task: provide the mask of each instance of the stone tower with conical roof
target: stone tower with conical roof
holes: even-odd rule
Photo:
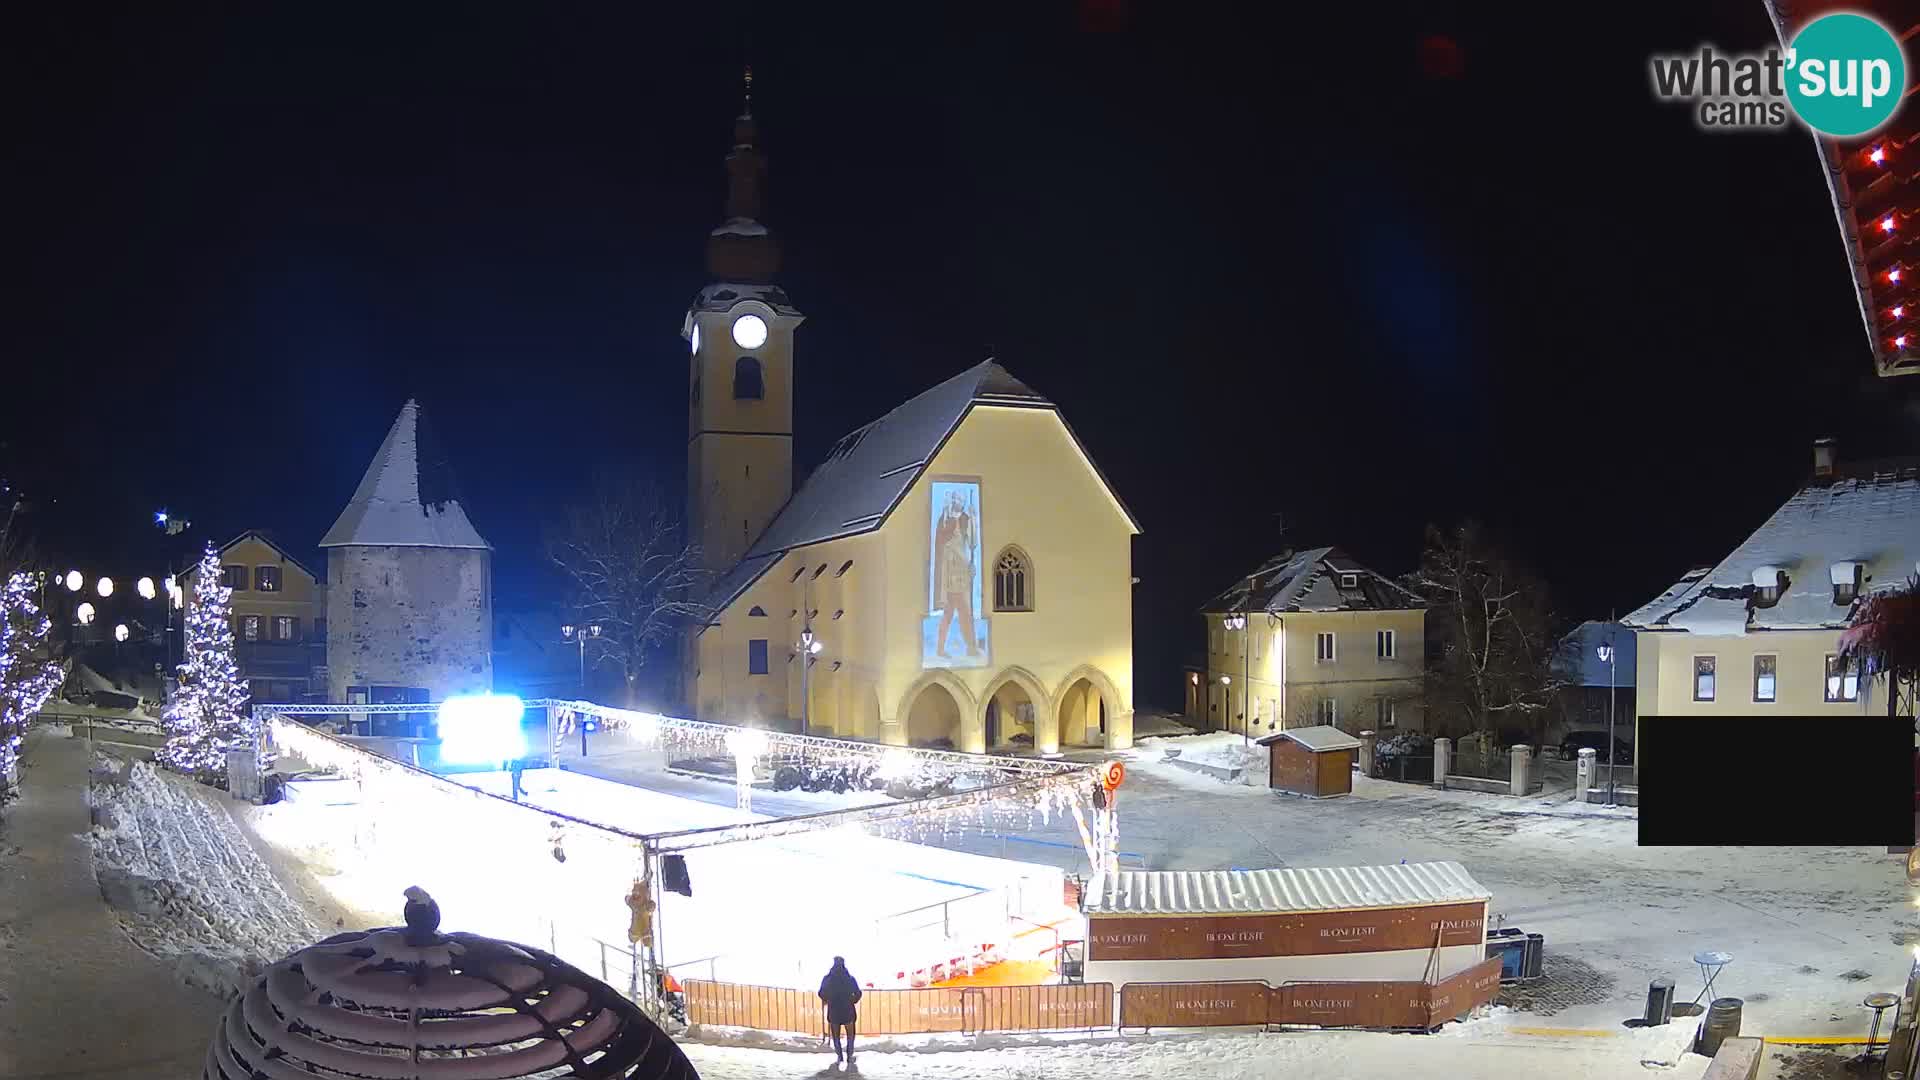
[[[473,526],[460,502],[450,464],[417,402],[410,400],[401,410],[347,506],[319,543],[328,556],[327,659],[329,701],[351,703],[438,701],[457,694],[492,690],[491,548]],[[374,716],[375,732],[404,734],[404,721]]]

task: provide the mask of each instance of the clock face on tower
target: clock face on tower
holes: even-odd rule
[[[767,326],[761,318],[752,314],[744,314],[735,320],[732,327],[732,335],[735,342],[740,348],[750,350],[756,349],[765,344],[768,336]]]

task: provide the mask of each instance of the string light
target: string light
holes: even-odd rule
[[[1896,319],[1902,318],[1904,314],[1904,305],[1896,305],[1891,310],[1891,316]]]
[[[42,651],[52,624],[32,599],[39,583],[27,573],[14,573],[8,576],[0,602],[0,802],[4,802],[9,792],[7,778],[14,774],[19,749],[28,723],[64,681],[67,668],[65,661],[56,661]]]
[[[241,678],[234,654],[234,637],[229,613],[231,590],[221,586],[220,553],[209,543],[197,567],[194,604],[187,614],[185,626],[185,661],[178,667],[179,681],[162,714],[169,740],[156,757],[162,764],[181,772],[217,777],[225,775],[227,750],[246,746],[249,730],[247,683]]]
[[[1897,284],[1901,279],[1902,271],[1898,268],[1893,268],[1887,272],[1887,277],[1890,282]]]
[[[1870,161],[1874,164],[1879,165],[1884,164],[1885,156],[1885,151],[1883,146],[1876,146],[1870,152],[1868,156]]]

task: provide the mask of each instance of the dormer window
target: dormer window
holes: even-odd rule
[[[1770,607],[1778,603],[1786,583],[1786,574],[1781,568],[1772,566],[1762,566],[1754,570],[1751,580],[1755,590],[1753,601],[1754,607]]]
[[[1833,587],[1833,603],[1839,606],[1851,606],[1859,596],[1864,580],[1864,565],[1858,562],[1844,561],[1833,564],[1830,570],[1830,580]]]
[[[1355,573],[1342,573],[1340,576],[1340,587],[1348,589],[1358,588],[1358,575]]]

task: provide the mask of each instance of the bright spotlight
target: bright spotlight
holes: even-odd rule
[[[136,584],[136,590],[143,599],[153,600],[157,594],[155,582],[151,577],[141,577]]]
[[[84,586],[84,576],[77,570],[71,570],[65,575],[64,582],[67,588],[73,592],[79,592]]]
[[[448,764],[500,764],[526,756],[526,749],[522,723],[524,704],[519,698],[505,695],[471,695],[449,698],[440,705],[438,720],[441,739],[441,759]]]

